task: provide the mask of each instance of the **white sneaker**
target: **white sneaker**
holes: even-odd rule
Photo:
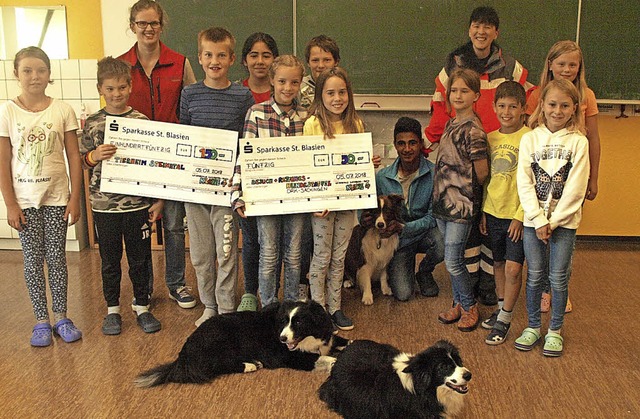
[[[205,308],[205,309],[202,315],[195,323],[196,327],[198,327],[203,323],[210,318],[214,317],[217,314],[215,310],[210,308]]]

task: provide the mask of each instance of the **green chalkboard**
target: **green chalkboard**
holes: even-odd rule
[[[640,78],[637,73],[640,66],[640,1],[620,0],[599,0],[597,1],[583,1],[580,34],[580,44],[584,55],[587,83],[594,91],[598,99],[617,99],[640,100]]]
[[[202,80],[204,76],[203,68],[198,64],[197,49],[197,36],[199,31],[214,26],[222,26],[229,30],[236,39],[236,62],[231,68],[229,76],[232,81],[246,78],[248,74],[241,64],[241,52],[245,39],[254,32],[264,32],[273,36],[277,43],[280,53],[291,53],[293,46],[293,2],[289,0],[202,0],[176,1],[166,0],[160,2],[169,17],[169,23],[164,32],[162,39],[169,47],[187,56],[193,66],[198,80]]]
[[[240,56],[242,45],[247,36],[256,31],[269,33],[276,39],[281,53],[292,53],[295,26],[296,30],[296,52],[303,59],[306,42],[315,35],[324,34],[336,39],[341,49],[341,65],[348,70],[356,93],[377,94],[433,94],[434,80],[444,63],[447,54],[468,40],[469,15],[476,6],[485,4],[495,7],[501,19],[498,41],[505,53],[517,58],[529,71],[529,82],[538,84],[545,57],[553,42],[565,39],[576,40],[579,0],[514,1],[510,0],[405,0],[400,1],[378,0],[239,0],[216,1],[204,0],[160,1],[171,19],[163,37],[165,44],[188,56],[199,80],[204,76],[197,60],[197,32],[211,26],[224,26],[234,34],[237,40],[236,54]],[[600,99],[640,99],[640,78],[633,76],[640,64],[640,0],[590,0],[583,1],[580,23],[580,43],[585,56],[588,83]],[[233,81],[247,76],[239,58],[229,74]]]
[[[383,0],[366,2],[351,0],[297,0],[298,51],[303,51],[305,43],[313,36],[324,33],[336,40],[341,48],[342,66],[349,70],[356,93],[405,94],[432,94],[435,87],[434,80],[444,63],[447,54],[468,40],[469,17],[472,10],[481,3],[471,0],[444,1],[440,0],[389,1]],[[558,39],[575,39],[577,22],[578,0],[515,1],[500,0],[483,2],[496,8],[501,19],[498,41],[504,51],[519,60],[530,72],[529,80],[536,85],[547,49]]]

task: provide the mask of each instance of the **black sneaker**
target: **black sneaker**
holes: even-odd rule
[[[483,329],[491,330],[496,322],[500,311],[500,309],[497,309],[497,310],[493,312],[489,318],[483,321],[481,325]]]
[[[490,345],[498,345],[503,344],[506,339],[506,337],[510,328],[510,323],[505,323],[497,320],[491,331],[488,335],[484,342]]]
[[[425,273],[419,271],[416,275],[416,280],[417,280],[421,295],[427,297],[436,297],[439,292],[439,288],[437,284],[434,279],[432,272]]]
[[[151,313],[147,311],[148,312],[144,312],[137,316],[137,323],[142,329],[145,333],[153,333],[159,331],[161,328],[161,324]]]
[[[196,299],[190,294],[190,290],[187,286],[182,286],[174,290],[170,290],[169,297],[177,302],[180,307],[186,309],[195,307],[196,303]]]
[[[495,290],[480,290],[482,289],[478,290],[477,300],[483,305],[488,306],[493,306],[498,304],[498,298],[496,293]]]
[[[352,330],[354,327],[352,320],[345,315],[342,310],[338,310],[331,315],[331,317],[333,322],[338,329],[345,331]]]
[[[117,313],[109,313],[104,319],[102,325],[102,330],[103,334],[108,335],[119,335],[121,332],[121,326],[122,324],[121,315]]]

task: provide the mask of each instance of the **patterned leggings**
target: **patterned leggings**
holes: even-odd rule
[[[23,210],[27,223],[19,234],[24,256],[24,273],[26,284],[33,307],[34,313],[37,321],[45,321],[49,319],[47,306],[46,285],[44,270],[44,263],[46,258],[48,270],[48,280],[53,302],[52,309],[54,313],[64,314],[67,310],[67,292],[68,278],[65,249],[66,245],[67,222],[63,218],[66,207],[62,206],[44,206],[38,209],[28,208]]]

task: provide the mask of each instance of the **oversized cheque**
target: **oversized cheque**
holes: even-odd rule
[[[333,211],[340,210],[369,208],[377,206],[376,195],[375,174],[372,162],[372,139],[370,133],[337,135],[335,139],[325,139],[321,136],[304,136],[246,139],[240,139],[241,149],[240,160],[242,175],[242,188],[246,214],[251,216],[322,211],[326,209]]]
[[[103,161],[101,187],[102,191],[132,195],[162,198],[172,200],[230,207],[230,182],[235,164],[239,133],[232,131],[126,118],[108,117],[106,123],[104,143],[110,143],[117,146],[117,152],[111,159]]]

